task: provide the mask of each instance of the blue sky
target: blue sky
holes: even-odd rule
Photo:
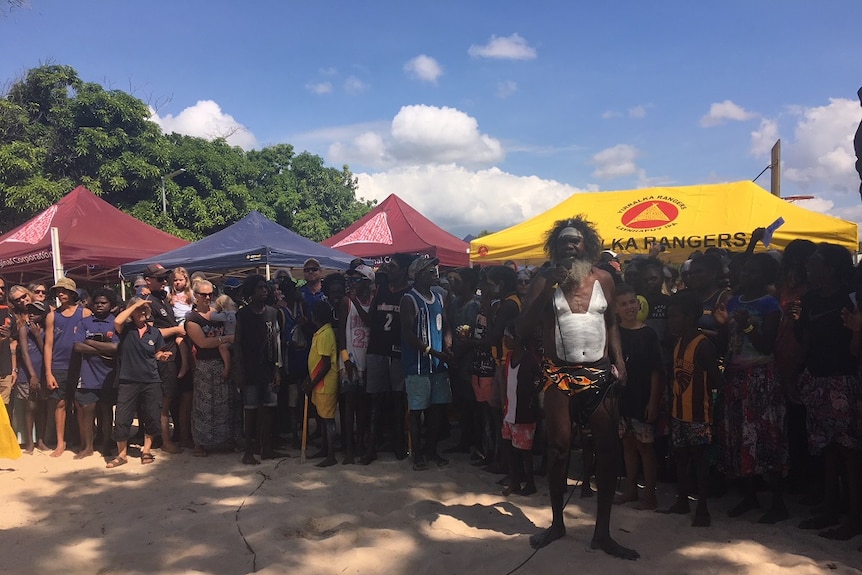
[[[29,8],[6,10],[0,21],[0,80],[12,81],[44,61],[73,66],[83,79],[130,92],[151,104],[154,118],[165,130],[206,137],[232,134],[228,140],[247,149],[285,142],[322,156],[330,166],[348,165],[359,178],[358,196],[380,200],[394,192],[441,226],[459,236],[507,227],[535,215],[578,191],[620,190],[656,185],[684,185],[753,179],[769,162],[769,149],[780,136],[783,154],[782,195],[814,195],[803,206],[862,222],[852,138],[862,115],[856,92],[862,84],[862,1],[726,0],[721,2],[663,1],[647,2],[377,1],[151,1],[145,2],[30,0]],[[757,182],[769,188],[769,172]]]

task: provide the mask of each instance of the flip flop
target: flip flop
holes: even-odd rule
[[[155,456],[151,453],[143,453],[141,456],[141,464],[144,465],[150,464],[154,462],[155,458]]]
[[[107,462],[106,468],[111,469],[124,465],[128,462],[127,458],[116,457],[108,463]]]

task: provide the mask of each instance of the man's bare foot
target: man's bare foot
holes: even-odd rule
[[[656,498],[644,498],[637,503],[634,507],[634,509],[639,510],[656,510],[658,506]]]
[[[630,560],[635,560],[640,557],[639,553],[635,550],[624,547],[610,537],[602,539],[593,539],[591,542],[590,547],[596,550],[600,549],[610,555],[621,559]]]
[[[789,513],[785,506],[779,506],[771,509],[758,519],[757,523],[764,524],[774,524],[789,518]]]
[[[41,440],[39,440],[36,445],[36,448],[40,451],[48,451],[51,449]]]
[[[337,460],[333,457],[328,457],[326,458],[320,462],[315,465],[317,467],[322,467],[320,468],[332,466],[337,464]]]
[[[667,509],[656,509],[656,512],[662,514],[688,514],[690,511],[690,507],[688,501],[685,499],[680,499],[678,498],[674,504]]]
[[[258,465],[261,463],[254,456],[253,454],[249,453],[245,453],[243,459],[242,458],[242,463],[248,465]]]
[[[513,482],[502,489],[502,495],[507,496],[507,497],[512,494],[521,494],[521,488],[519,483],[515,483]]]
[[[858,521],[846,521],[839,526],[839,527],[823,531],[818,534],[821,537],[834,540],[845,541],[854,537],[860,533],[860,525]]]
[[[639,500],[637,494],[630,494],[624,493],[615,496],[613,503],[616,505],[621,505],[630,502],[634,502]]]
[[[696,511],[693,519],[691,525],[693,527],[707,527],[711,526],[711,514],[707,511]]]
[[[32,455],[33,454],[35,449],[34,445],[28,445],[30,446],[25,446],[22,451],[26,454]]]
[[[535,484],[531,484],[527,483],[524,487],[517,491],[517,494],[524,496],[528,496],[536,493],[537,491]]]
[[[552,526],[545,530],[530,537],[530,546],[535,549],[540,549],[565,536],[566,531],[564,526],[552,524]]]
[[[73,457],[73,459],[78,460],[94,455],[94,451],[91,447],[90,449],[86,449],[79,452]]]
[[[52,457],[58,457],[62,455],[65,451],[66,446],[65,442],[58,443],[58,444],[56,448],[50,455]]]
[[[166,442],[162,444],[161,450],[170,454],[178,454],[183,452],[183,448],[175,443],[171,442]]]

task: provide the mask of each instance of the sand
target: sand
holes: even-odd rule
[[[581,499],[577,488],[565,509],[568,536],[533,554],[528,536],[550,523],[546,482],[539,477],[537,495],[503,497],[496,482],[500,478],[470,465],[465,455],[455,456],[449,466],[418,473],[386,453],[369,467],[340,465],[322,470],[293,457],[245,467],[235,452],[195,459],[190,451],[174,456],[156,450],[156,463],[143,467],[137,458],[116,470],[107,470],[100,455],[76,461],[70,451],[55,459],[42,452],[0,462],[2,573],[92,573],[343,574],[593,574],[773,574],[862,573],[862,536],[848,542],[829,541],[795,527],[807,510],[791,502],[792,519],[773,526],[758,525],[756,511],[732,521],[724,513],[735,501],[729,495],[712,502],[713,528],[692,529],[686,516],[665,516],[626,507],[614,507],[611,532],[622,544],[637,548],[643,557],[637,562],[622,561],[589,549],[596,499]],[[667,506],[673,499],[670,485],[661,485],[660,502]]]

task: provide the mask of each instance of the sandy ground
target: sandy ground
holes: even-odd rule
[[[143,467],[136,458],[121,468],[108,471],[99,455],[77,462],[70,451],[55,460],[42,453],[0,461],[2,573],[203,573],[236,574],[256,572],[271,574],[544,574],[569,572],[583,574],[691,574],[732,573],[771,574],[862,573],[861,536],[849,542],[832,542],[795,527],[807,510],[792,504],[793,519],[774,526],[756,525],[757,512],[731,521],[724,513],[734,502],[730,496],[712,502],[713,528],[691,529],[688,518],[614,507],[611,533],[623,544],[637,548],[643,557],[637,562],[622,561],[589,549],[596,499],[580,499],[577,489],[566,507],[567,537],[533,554],[527,537],[550,522],[546,482],[540,477],[538,495],[503,497],[496,482],[499,478],[470,465],[465,455],[456,456],[448,467],[419,472],[388,454],[368,467],[339,465],[319,470],[310,462],[300,465],[298,455],[253,467],[240,465],[240,454],[212,454],[207,458],[194,458],[189,451],[173,456],[156,451],[156,463]],[[671,486],[661,485],[661,504],[672,502]]]

